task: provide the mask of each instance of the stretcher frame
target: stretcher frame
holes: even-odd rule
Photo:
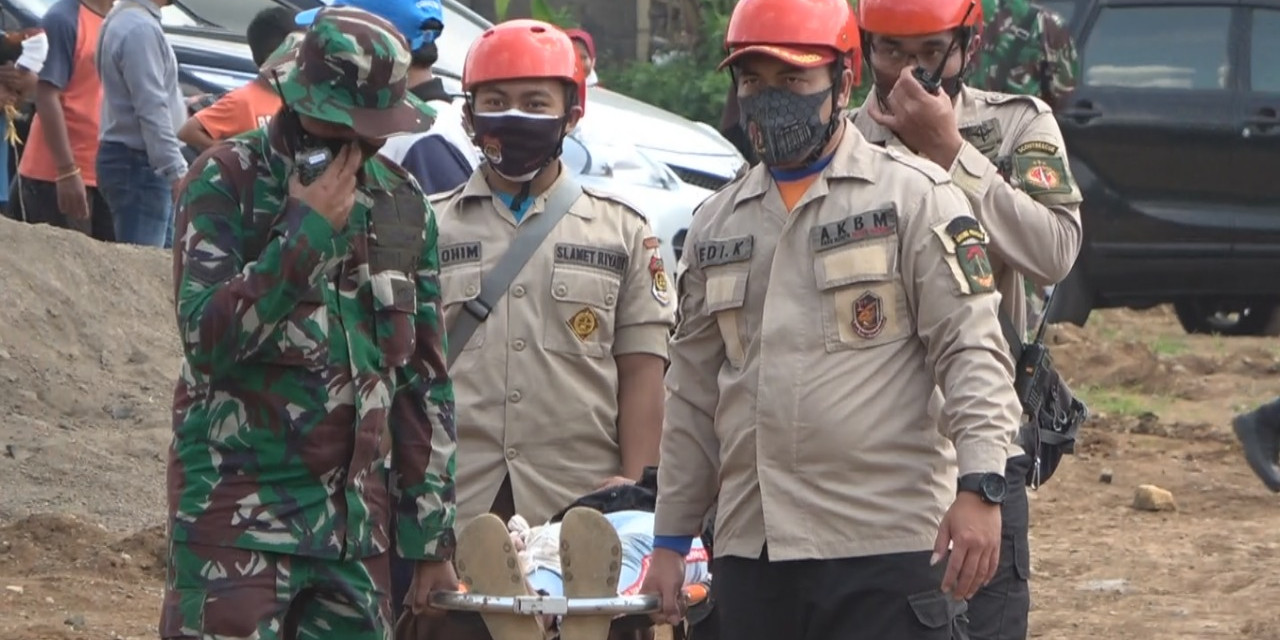
[[[590,598],[572,598],[560,596],[530,595],[526,596],[504,597],[489,596],[461,591],[435,591],[430,596],[432,606],[449,611],[460,611],[480,613],[496,613],[522,615],[558,615],[562,616],[603,615],[628,616],[653,614],[661,611],[661,599],[655,595],[638,595]],[[709,594],[709,584],[695,584],[684,587],[681,595],[682,607],[689,607],[705,601]]]

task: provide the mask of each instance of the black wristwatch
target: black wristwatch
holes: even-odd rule
[[[956,490],[977,493],[985,503],[992,504],[1002,504],[1007,492],[1007,482],[1004,474],[994,473],[971,473],[959,478]]]

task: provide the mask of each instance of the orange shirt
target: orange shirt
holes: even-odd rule
[[[62,89],[60,98],[73,158],[87,186],[97,186],[95,166],[98,144],[102,91],[94,60],[103,17],[75,0],[59,0],[47,12],[41,23],[48,37],[50,49],[46,63],[39,76],[41,81]],[[41,116],[38,112],[34,117],[22,152],[18,170],[22,177],[54,183],[59,174],[57,165],[45,141]]]
[[[213,140],[222,140],[260,127],[268,122],[280,110],[282,103],[277,92],[259,78],[227,93],[211,105],[197,112],[194,116]]]
[[[784,204],[788,212],[792,212],[797,204],[820,174],[816,173],[793,180],[775,180]]]

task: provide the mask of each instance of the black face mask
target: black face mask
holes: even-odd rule
[[[806,157],[826,145],[831,132],[830,123],[822,120],[820,114],[821,106],[831,99],[832,88],[804,96],[785,89],[769,87],[755,95],[740,97],[740,123],[764,165],[774,166],[804,161]]]
[[[565,121],[565,117],[531,114],[512,109],[498,113],[472,113],[472,123],[475,143],[493,169],[502,177],[513,182],[522,183],[530,181],[560,153]]]

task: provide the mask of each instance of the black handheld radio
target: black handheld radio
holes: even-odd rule
[[[923,66],[916,66],[912,71],[913,76],[927,92],[936,96],[939,92],[943,74],[948,61],[957,46],[958,40],[953,39],[938,66],[931,75]],[[978,0],[971,0],[970,4],[960,22],[961,25],[965,24],[975,8]]]

